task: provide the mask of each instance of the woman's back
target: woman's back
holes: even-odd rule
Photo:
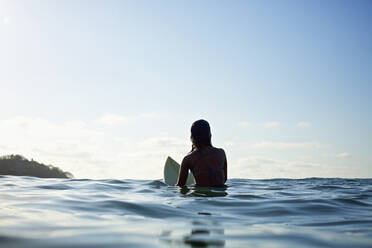
[[[178,184],[179,186],[183,186],[186,180],[189,169],[193,173],[197,186],[204,186],[208,187],[213,186],[219,186],[224,185],[227,179],[227,162],[225,153],[223,149],[216,148],[212,147],[207,147],[203,149],[196,149],[191,152],[183,159],[180,172]]]
[[[225,152],[221,149],[216,148],[212,147],[208,147],[202,150],[195,150],[188,155],[190,162],[189,168],[193,174],[195,178],[196,184],[199,186],[219,186],[224,184],[226,180],[226,174],[224,170],[226,159]]]

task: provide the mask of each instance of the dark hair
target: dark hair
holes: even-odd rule
[[[193,141],[193,145],[192,150],[196,149],[194,148],[199,148],[203,145],[208,146],[212,146],[211,141],[211,133],[209,123],[206,121],[201,119],[194,122],[191,127],[191,138]]]

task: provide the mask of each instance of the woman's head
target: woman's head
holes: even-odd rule
[[[210,127],[208,122],[204,120],[198,120],[194,122],[191,127],[191,139],[193,143],[193,146],[199,148],[202,146],[212,146],[211,141],[211,134]]]

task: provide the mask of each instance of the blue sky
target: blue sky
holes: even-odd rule
[[[369,152],[372,145],[371,91],[372,65],[372,3],[368,1],[0,1],[0,111],[0,154],[19,153],[42,162],[54,164],[70,171],[78,177],[160,178],[163,163],[168,154],[180,161],[189,148],[189,127],[195,119],[206,118],[212,126],[213,144],[228,151],[230,176],[251,178],[331,176],[354,177],[372,177],[372,157]]]

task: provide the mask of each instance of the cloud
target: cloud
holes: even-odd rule
[[[283,142],[265,141],[253,143],[236,141],[231,140],[223,142],[223,147],[228,151],[234,152],[237,155],[245,154],[253,152],[265,153],[269,152],[270,153],[274,151],[290,151],[295,152],[299,155],[302,151],[306,153],[312,151],[317,151],[321,149],[326,149],[330,147],[328,144],[324,144],[317,142]]]
[[[138,147],[140,148],[149,149],[176,149],[188,147],[187,146],[191,144],[187,140],[178,138],[170,137],[152,137],[144,140],[138,143]]]
[[[19,117],[16,117],[0,121],[0,141],[1,155],[12,154],[20,154],[46,164],[51,164],[59,167],[72,173],[77,177],[92,178],[113,177],[115,172],[107,170],[106,173],[100,173],[101,168],[92,165],[98,161],[107,161],[105,168],[113,165],[111,162],[116,160],[117,155],[127,148],[126,142],[118,140],[111,136],[96,130],[87,123],[79,121],[74,121],[59,123],[52,122],[41,118]]]
[[[249,147],[255,149],[275,149],[279,150],[290,149],[317,149],[322,147],[322,145],[316,142],[276,142],[265,141],[257,143],[251,144],[250,143]]]
[[[150,112],[146,113],[143,113],[139,115],[140,118],[155,119],[160,118],[164,118],[168,116],[167,114],[159,112]]]
[[[264,123],[264,126],[268,128],[273,128],[278,127],[282,124],[281,123],[276,121],[271,121],[273,122],[268,122]]]
[[[244,157],[237,160],[234,164],[234,169],[229,169],[231,177],[238,178],[264,179],[275,178],[297,178],[320,177],[338,176],[334,174],[335,166],[327,164],[316,163],[305,161],[298,160],[290,161],[271,158],[263,157],[253,157]],[[347,174],[347,168],[339,168],[340,175]]]
[[[21,117],[0,120],[0,155],[15,154],[20,154],[43,163],[57,166],[74,174],[75,178],[111,178],[158,179],[162,178],[164,163],[168,154],[180,162],[185,154],[190,151],[190,140],[170,136],[146,137],[142,139],[118,136],[118,133],[110,130],[102,130],[97,126],[95,121],[85,122],[78,121],[60,122],[59,123],[39,118]]]
[[[335,157],[340,158],[350,158],[352,155],[350,153],[344,152],[345,153],[340,153],[335,155]]]
[[[243,128],[246,127],[250,126],[250,123],[246,121],[240,121],[239,123],[238,121],[238,126],[243,127]]]
[[[7,149],[8,147],[6,145],[0,144],[0,149]]]
[[[102,133],[94,130],[89,130],[86,123],[81,121],[71,121],[57,124],[44,119],[37,118],[21,117],[16,117],[0,121],[0,133],[2,133],[1,138],[8,138],[13,139],[10,141],[18,141],[18,137],[22,142],[45,140],[56,140],[61,139],[70,141],[75,140],[77,141],[81,139],[94,139],[94,138],[102,135]]]
[[[103,125],[113,126],[116,125],[124,125],[128,123],[128,119],[127,117],[115,114],[107,114],[103,116],[95,121],[97,123]]]
[[[300,123],[299,121],[296,125],[297,127],[302,128],[310,128],[311,127],[311,123],[302,121]]]
[[[185,154],[190,151],[191,147],[190,141],[186,138],[167,136],[145,136],[140,138],[136,136],[121,136],[111,130],[103,129],[93,121],[81,121],[55,122],[45,119],[20,116],[0,121],[0,155],[13,154],[20,154],[46,164],[57,166],[64,170],[69,171],[77,178],[111,178],[158,179],[162,178],[163,165],[168,154],[180,162]],[[312,149],[320,149],[328,146],[315,142],[283,142],[265,141],[253,143],[234,141],[226,141],[222,147],[226,149],[229,161],[229,173],[231,177],[258,178],[289,177],[332,176],[351,177],[350,168],[339,167],[332,165],[312,163],[307,161],[313,158],[299,158],[299,148],[307,152]],[[263,155],[270,153],[270,150],[295,150],[297,160],[292,161],[280,160]],[[335,155],[343,159],[352,155],[346,152]],[[247,157],[246,155],[253,152],[262,157]],[[340,161],[333,156],[333,160]]]

